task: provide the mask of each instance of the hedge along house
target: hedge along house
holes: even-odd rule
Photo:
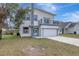
[[[57,25],[53,24],[53,22],[55,14],[53,14],[43,10],[35,8],[32,8],[33,5],[31,5],[31,8],[28,8],[32,10],[30,11],[26,14],[26,19],[22,21],[24,22],[20,25],[19,33],[20,32],[21,37],[31,37],[29,36],[36,37],[50,37],[57,36],[58,35],[58,31],[59,27]]]

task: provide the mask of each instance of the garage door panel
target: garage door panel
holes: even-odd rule
[[[41,34],[45,37],[49,37],[56,36],[57,35],[57,31],[58,30],[54,29],[49,28],[51,29],[46,29],[46,28],[42,30],[43,33]]]

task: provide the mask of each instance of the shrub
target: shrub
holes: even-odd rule
[[[20,36],[20,33],[18,31],[17,36]]]

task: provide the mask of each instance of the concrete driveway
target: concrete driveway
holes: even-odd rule
[[[79,39],[75,38],[71,38],[60,36],[56,36],[58,37],[48,37],[48,39],[55,40],[61,42],[68,43],[66,44],[71,44],[77,46],[79,46]]]

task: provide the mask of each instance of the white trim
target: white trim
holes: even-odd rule
[[[72,24],[70,23],[66,25],[65,28],[67,28]]]

